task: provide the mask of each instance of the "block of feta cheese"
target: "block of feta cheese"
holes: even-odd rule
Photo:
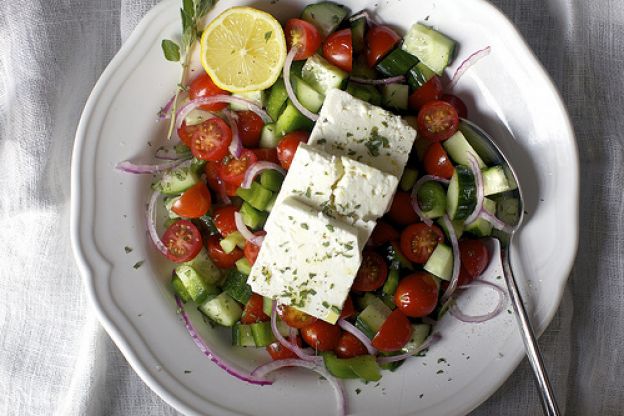
[[[349,157],[397,177],[401,177],[417,133],[401,117],[383,109],[355,98],[343,91],[336,89],[332,89],[327,93],[317,121],[307,144],[321,149],[330,154]]]
[[[355,227],[338,220],[326,216],[321,212],[293,198],[287,198],[271,213],[277,217],[262,243],[262,247],[249,275],[247,282],[255,293],[274,299],[280,304],[291,305],[302,311],[331,323],[336,322],[360,265],[362,247],[359,242],[358,231]]]

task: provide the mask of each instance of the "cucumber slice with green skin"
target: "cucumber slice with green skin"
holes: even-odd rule
[[[405,192],[409,192],[414,186],[417,181],[418,177],[418,170],[412,168],[406,167],[401,178],[399,185],[400,189]]]
[[[241,258],[235,262],[235,266],[238,271],[243,274],[247,276],[250,274],[252,266],[247,258],[243,257]]]
[[[243,188],[241,187],[237,189],[236,194],[242,199],[258,210],[263,211],[266,207],[273,196],[273,192],[265,188],[259,183],[254,181],[251,184],[250,188]]]
[[[272,299],[267,297],[263,297],[263,311],[267,316],[271,316],[272,310],[272,304],[273,300]]]
[[[293,76],[291,81],[293,84],[295,94],[297,98],[304,107],[310,111],[317,114],[320,110],[324,101],[325,96],[318,92],[302,79],[298,77]]]
[[[196,257],[189,261],[181,264],[184,265],[189,266],[196,271],[207,284],[219,286],[223,283],[223,274],[219,268],[214,264],[210,258],[206,249],[203,247]]]
[[[302,79],[318,92],[324,95],[326,95],[329,90],[337,88],[340,89],[345,84],[349,74],[341,69],[331,64],[318,54],[314,54],[307,59],[302,69]]]
[[[375,358],[371,355],[363,355],[345,359],[343,359],[356,376],[366,381],[377,381],[381,379],[381,375],[380,368]]]
[[[365,17],[361,17],[351,22],[352,44],[353,54],[357,54],[364,51],[366,45],[365,41],[365,37],[367,26],[366,19]]]
[[[174,274],[171,283],[172,287],[174,291],[181,299],[184,303],[186,303],[192,300],[191,296],[190,295],[186,289],[184,285],[178,276]]]
[[[275,192],[279,192],[285,177],[283,174],[275,170],[264,170],[260,175],[260,184],[265,188],[271,191]]]
[[[232,328],[232,346],[249,347],[257,347],[252,333],[252,329],[251,325],[236,323]]]
[[[236,324],[236,322],[240,320],[243,311],[239,304],[231,297],[227,293],[223,292],[212,299],[206,301],[200,305],[198,309],[211,320],[220,325],[230,327]]]
[[[176,275],[183,285],[192,300],[197,303],[202,303],[211,295],[214,297],[222,291],[215,285],[210,285],[204,281],[204,279],[191,267],[187,265],[179,265],[175,270]]]
[[[300,18],[310,23],[316,27],[323,39],[334,32],[340,24],[349,13],[349,10],[344,6],[328,1],[321,1],[321,2],[309,5],[305,7]]]
[[[260,148],[275,148],[280,141],[281,137],[277,135],[275,123],[270,124],[265,124],[262,129],[261,134],[259,145]]]
[[[283,78],[279,77],[271,88],[267,102],[266,108],[269,115],[274,121],[279,117],[286,105],[288,97],[287,91],[285,85]]]
[[[429,335],[431,331],[431,325],[427,324],[412,324],[412,335],[410,339],[406,345],[402,349],[402,351],[407,352],[411,350],[415,350],[422,345]]]
[[[232,252],[236,247],[243,249],[246,241],[244,237],[237,231],[233,231],[220,241],[219,243],[224,252],[228,254]]]
[[[476,205],[476,187],[474,175],[468,167],[461,165],[457,165],[448,187],[447,194],[447,212],[451,220],[464,220],[473,212]]]
[[[363,85],[351,82],[348,82],[346,90],[347,92],[354,97],[378,106],[381,105],[383,97],[379,92],[375,86],[371,85]]]
[[[484,237],[492,235],[492,224],[486,220],[480,217],[471,223],[465,225],[465,231],[470,233],[478,237]],[[483,198],[483,208],[488,212],[494,216],[496,212],[496,202],[488,198]]]
[[[427,181],[418,189],[417,196],[419,204],[424,216],[431,219],[442,217],[446,212],[447,200],[446,191],[439,182],[432,181]]]
[[[421,62],[419,62],[408,70],[406,77],[408,84],[411,88],[415,90],[419,88],[429,81],[432,77],[436,75],[433,71]]]
[[[408,85],[400,84],[387,84],[389,85],[384,85],[382,89],[383,101],[384,106],[398,110],[407,110],[408,106],[409,89]]]
[[[368,79],[376,79],[377,75],[375,69],[368,66],[365,55],[361,55],[353,58],[352,69],[350,76],[354,77]]]
[[[450,280],[452,274],[453,264],[453,252],[450,247],[442,243],[438,243],[438,244],[423,267],[426,271],[441,279],[448,281]]]
[[[278,192],[275,192],[273,198],[270,200],[265,209],[266,212],[270,213],[274,207],[277,200]]]
[[[356,297],[355,300],[358,309],[362,310],[372,304],[381,305],[383,308],[383,303],[379,297],[372,293],[366,292],[364,295]]]
[[[379,303],[373,303],[367,306],[356,318],[356,327],[366,334],[371,339],[376,335],[380,328],[392,311],[383,301],[379,300]]]
[[[455,163],[466,166],[470,166],[470,163],[468,154],[472,154],[476,160],[480,169],[487,167],[479,155],[466,139],[462,132],[458,130],[455,134],[445,141],[441,143],[450,157]]]
[[[246,304],[251,296],[252,292],[251,287],[247,283],[247,275],[231,268],[227,273],[227,277],[224,283],[223,290],[226,293],[232,298],[242,304]]]
[[[509,181],[504,169],[502,166],[498,165],[485,169],[482,173],[483,180],[484,196],[487,196],[504,192],[509,191],[515,189]]]
[[[250,325],[253,339],[256,347],[265,347],[275,341],[275,338],[271,328],[271,323],[267,321],[268,322],[262,322],[254,323]]]
[[[463,235],[464,229],[464,221],[462,220],[453,220],[455,221],[451,221],[456,238],[458,239]],[[450,239],[450,235],[447,228],[445,222],[441,219],[443,218],[440,218],[436,220],[437,225],[443,230],[446,236],[446,238]]]
[[[189,167],[179,167],[165,172],[162,176],[160,181],[155,184],[155,188],[160,190],[164,195],[179,195],[199,182],[200,180],[199,176]]]
[[[382,291],[384,294],[392,296],[395,292],[398,286],[399,280],[399,274],[398,269],[394,268],[389,271],[388,277],[382,288]]]
[[[303,130],[310,131],[313,125],[312,121],[306,117],[288,100],[286,107],[275,123],[275,131],[277,136],[281,137],[291,132],[298,130]]]
[[[419,63],[418,58],[400,48],[396,48],[383,58],[376,66],[377,71],[389,77],[403,75],[407,73],[414,66]]]
[[[240,92],[234,93],[233,96],[242,98],[253,102],[263,109],[267,103],[267,94],[265,90],[259,90],[261,91],[256,91]],[[245,104],[233,103],[229,107],[234,111],[241,111],[248,110],[248,108]]]
[[[246,202],[243,203],[240,209],[240,213],[242,217],[244,224],[251,228],[255,230],[261,228],[264,224],[268,216],[267,213],[256,209]]]
[[[416,23],[411,27],[402,44],[402,49],[417,57],[420,61],[436,73],[441,76],[446,67],[451,61],[455,48],[455,42],[451,39],[439,32],[420,23]]]
[[[325,366],[330,373],[334,376],[338,378],[345,379],[353,379],[358,377],[348,364],[344,360],[337,358],[333,352],[323,352],[322,355],[324,362]]]

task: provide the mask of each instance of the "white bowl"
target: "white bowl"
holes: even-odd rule
[[[142,379],[172,406],[188,414],[266,415],[281,414],[315,415],[332,414],[335,404],[328,384],[301,370],[279,372],[274,386],[255,387],[231,378],[198,351],[178,318],[171,292],[167,286],[172,266],[153,249],[146,236],[145,209],[152,177],[125,175],[113,169],[117,162],[128,159],[150,161],[155,149],[164,142],[164,126],[155,122],[156,111],[171,95],[178,76],[178,66],[163,60],[160,39],[179,37],[179,0],[166,0],[149,12],[104,72],[87,102],[76,136],[72,165],[72,239],[76,257],[90,298],[104,327]],[[414,22],[425,20],[459,42],[458,53],[450,72],[470,53],[490,44],[493,52],[469,70],[454,91],[468,102],[469,118],[487,130],[509,156],[523,186],[528,214],[513,251],[515,267],[537,331],[542,333],[557,309],[576,250],[578,235],[578,157],[574,136],[566,111],[552,83],[513,25],[496,9],[484,0],[421,0],[417,2],[394,0],[342,1],[354,11],[367,7],[381,20],[404,31]],[[485,324],[469,325],[445,317],[439,329],[444,338],[423,358],[412,359],[395,372],[385,372],[380,383],[345,382],[351,413],[362,415],[395,414],[458,415],[468,413],[493,393],[513,371],[525,352],[512,315],[506,312]],[[258,353],[255,361],[230,347],[229,334],[207,329],[203,333],[216,350],[248,370],[267,358]],[[249,2],[221,0],[210,16],[236,4],[250,4],[268,11],[283,19],[297,15],[307,1]],[[468,311],[481,307],[489,299],[487,290],[481,295],[466,299]],[[135,263],[145,260],[144,264],[135,270]]]

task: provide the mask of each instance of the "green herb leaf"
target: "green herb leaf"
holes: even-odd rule
[[[178,62],[180,59],[180,49],[179,45],[175,42],[168,39],[163,39],[161,45],[165,59],[169,60],[167,61]]]
[[[195,15],[195,8],[194,1],[192,0],[183,0],[183,6],[181,10],[182,10],[183,14],[185,14],[192,19]]]
[[[207,13],[212,7],[214,3],[213,0],[195,0],[196,4],[196,13],[195,15],[197,19],[200,19],[206,15]]]

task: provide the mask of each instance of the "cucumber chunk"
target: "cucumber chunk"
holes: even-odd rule
[[[338,378],[345,379],[352,379],[358,377],[345,360],[340,359],[332,352],[323,352],[322,355],[324,362],[325,366],[330,373],[334,376]]]
[[[462,220],[451,220],[451,223],[454,231],[457,238],[458,239],[461,237],[464,231],[464,221]],[[446,236],[446,237],[450,239],[450,235],[445,223],[442,219],[443,218],[440,218],[436,220],[437,225],[441,227],[441,228],[444,232]]]
[[[275,341],[275,338],[271,328],[271,323],[267,321],[263,322],[254,323],[250,325],[253,339],[256,347],[265,347]]]
[[[396,48],[383,58],[376,66],[377,71],[389,77],[401,75],[405,74],[419,62],[418,58],[400,48]]]
[[[232,328],[232,346],[251,347],[255,347],[256,345],[252,332],[252,328],[251,325],[236,323]]]
[[[388,277],[382,288],[382,291],[384,294],[392,296],[395,292],[398,286],[399,280],[399,271],[395,268],[390,270]]]
[[[238,92],[233,94],[233,96],[242,98],[252,102],[256,104],[261,108],[265,107],[267,103],[267,94],[265,90],[257,90],[259,91]],[[248,110],[248,106],[243,104],[235,103],[231,103],[230,108],[234,111],[241,111]]]
[[[268,216],[267,213],[256,209],[246,202],[243,203],[240,209],[240,213],[242,217],[244,224],[253,229],[257,229],[261,227],[265,222]]]
[[[233,269],[229,269],[227,273],[227,277],[222,290],[235,300],[242,304],[246,304],[251,296],[252,292],[251,287],[247,283],[247,275]]]
[[[466,139],[462,132],[458,130],[454,135],[442,143],[443,146],[452,160],[458,164],[468,166],[470,165],[468,154],[472,154],[476,160],[480,169],[486,168],[485,164],[479,155]]]
[[[155,185],[164,195],[176,195],[180,194],[199,182],[200,178],[190,167],[180,167],[167,171],[163,174],[161,180]]]
[[[359,356],[353,357],[344,360],[349,368],[360,378],[366,381],[377,381],[381,379],[381,375],[380,368],[375,358],[371,355],[363,355]]]
[[[302,19],[310,23],[316,27],[323,38],[335,31],[340,24],[349,13],[349,10],[344,6],[328,1],[322,1],[318,3],[309,5],[305,7],[301,15]]]
[[[351,22],[352,44],[353,54],[357,54],[364,51],[366,45],[365,41],[365,37],[367,26],[366,18],[363,16]]]
[[[446,192],[440,183],[433,181],[428,181],[421,186],[417,193],[417,198],[421,209],[425,217],[432,219],[441,217],[445,214],[447,202],[446,199]]]
[[[206,249],[203,247],[196,257],[189,261],[181,264],[184,265],[189,266],[196,272],[197,272],[206,283],[212,285],[221,285],[224,277],[221,271],[213,262],[210,258]]]
[[[260,175],[260,184],[265,188],[271,191],[275,192],[279,192],[280,189],[285,178],[283,174],[275,170],[264,170]]]
[[[514,189],[515,189],[511,184],[507,176],[503,167],[499,165],[485,169],[482,173],[483,178],[484,196],[487,196],[508,191]]]
[[[313,124],[311,120],[304,116],[294,105],[289,99],[286,107],[275,123],[275,131],[277,136],[281,137],[288,133],[298,130],[311,130]]]
[[[409,89],[408,85],[400,84],[389,84],[383,86],[382,90],[383,98],[383,102],[384,106],[398,110],[407,110],[408,106]]]
[[[220,241],[219,243],[224,252],[228,254],[232,252],[236,247],[243,249],[246,241],[244,237],[237,231],[233,231]]]
[[[447,194],[447,212],[451,220],[464,220],[472,213],[476,205],[476,187],[474,175],[468,167],[461,165],[457,165],[448,187]]]
[[[205,302],[199,306],[199,310],[210,319],[216,323],[223,326],[230,327],[240,320],[243,311],[240,305],[231,297],[227,293],[223,292],[221,294]]]
[[[465,224],[465,231],[479,237],[485,237],[491,235],[492,231],[492,225],[486,220],[482,218],[478,218],[470,224]],[[483,198],[483,207],[489,214],[496,215],[496,202],[488,198]]]
[[[179,215],[174,212],[173,212],[172,208],[175,203],[179,198],[179,197],[175,196],[177,197],[169,197],[165,198],[163,202],[164,202],[165,208],[167,212],[169,220],[170,219],[177,219],[181,218]]]
[[[432,77],[436,75],[434,72],[421,62],[420,62],[415,65],[408,71],[406,76],[408,84],[411,88],[415,90],[419,88],[429,81]]]
[[[452,275],[453,261],[453,253],[450,247],[442,243],[438,243],[438,244],[423,267],[425,270],[441,279],[449,281]]]
[[[248,203],[253,207],[261,211],[265,210],[266,207],[273,196],[273,193],[269,190],[265,188],[260,184],[255,181],[251,183],[250,188],[243,188],[241,187],[237,189],[236,194],[242,199]]]
[[[174,291],[181,299],[184,303],[191,301],[192,301],[192,299],[190,295],[186,289],[184,285],[178,276],[174,273],[173,276],[171,283],[172,287]]]
[[[211,296],[213,297],[220,293],[220,289],[215,285],[211,285],[205,282],[203,278],[190,266],[182,264],[175,269],[176,276],[180,281],[186,290],[186,291],[192,300],[197,303],[201,303]]]
[[[186,126],[191,126],[200,124],[205,121],[213,117],[213,113],[197,108],[194,109],[185,117],[184,122]]]
[[[260,148],[275,148],[279,142],[281,137],[277,135],[275,123],[270,124],[265,124],[262,129],[261,134],[259,145]]]
[[[348,73],[330,63],[318,54],[314,54],[306,60],[302,70],[302,79],[318,92],[324,95],[326,95],[329,90],[336,88],[342,88],[348,76]]]
[[[354,97],[378,106],[382,104],[382,96],[374,85],[363,85],[351,82],[348,82],[346,90],[347,92]]]
[[[243,274],[247,276],[250,274],[252,266],[247,258],[243,257],[241,258],[235,262],[235,266],[238,271]]]
[[[409,192],[414,186],[417,181],[418,177],[418,170],[412,168],[406,167],[401,178],[399,185],[400,189],[405,192]]]
[[[372,303],[365,308],[356,318],[356,327],[366,334],[371,339],[376,335],[380,328],[392,311],[385,303],[378,298],[379,302]]]
[[[446,67],[451,62],[455,47],[455,42],[451,39],[437,31],[420,23],[416,23],[411,27],[402,44],[402,49],[417,57],[424,64],[440,76]]]
[[[324,101],[324,95],[318,92],[302,79],[298,77],[293,76],[291,81],[293,84],[294,91],[296,96],[299,101],[305,108],[314,113],[318,113],[320,110]]]
[[[422,345],[429,335],[431,331],[431,325],[427,324],[412,324],[412,335],[410,339],[406,345],[401,349],[405,352],[413,351]]]
[[[276,81],[271,88],[267,102],[266,108],[269,115],[275,122],[286,106],[286,102],[288,98],[287,92],[283,78],[279,77]]]

